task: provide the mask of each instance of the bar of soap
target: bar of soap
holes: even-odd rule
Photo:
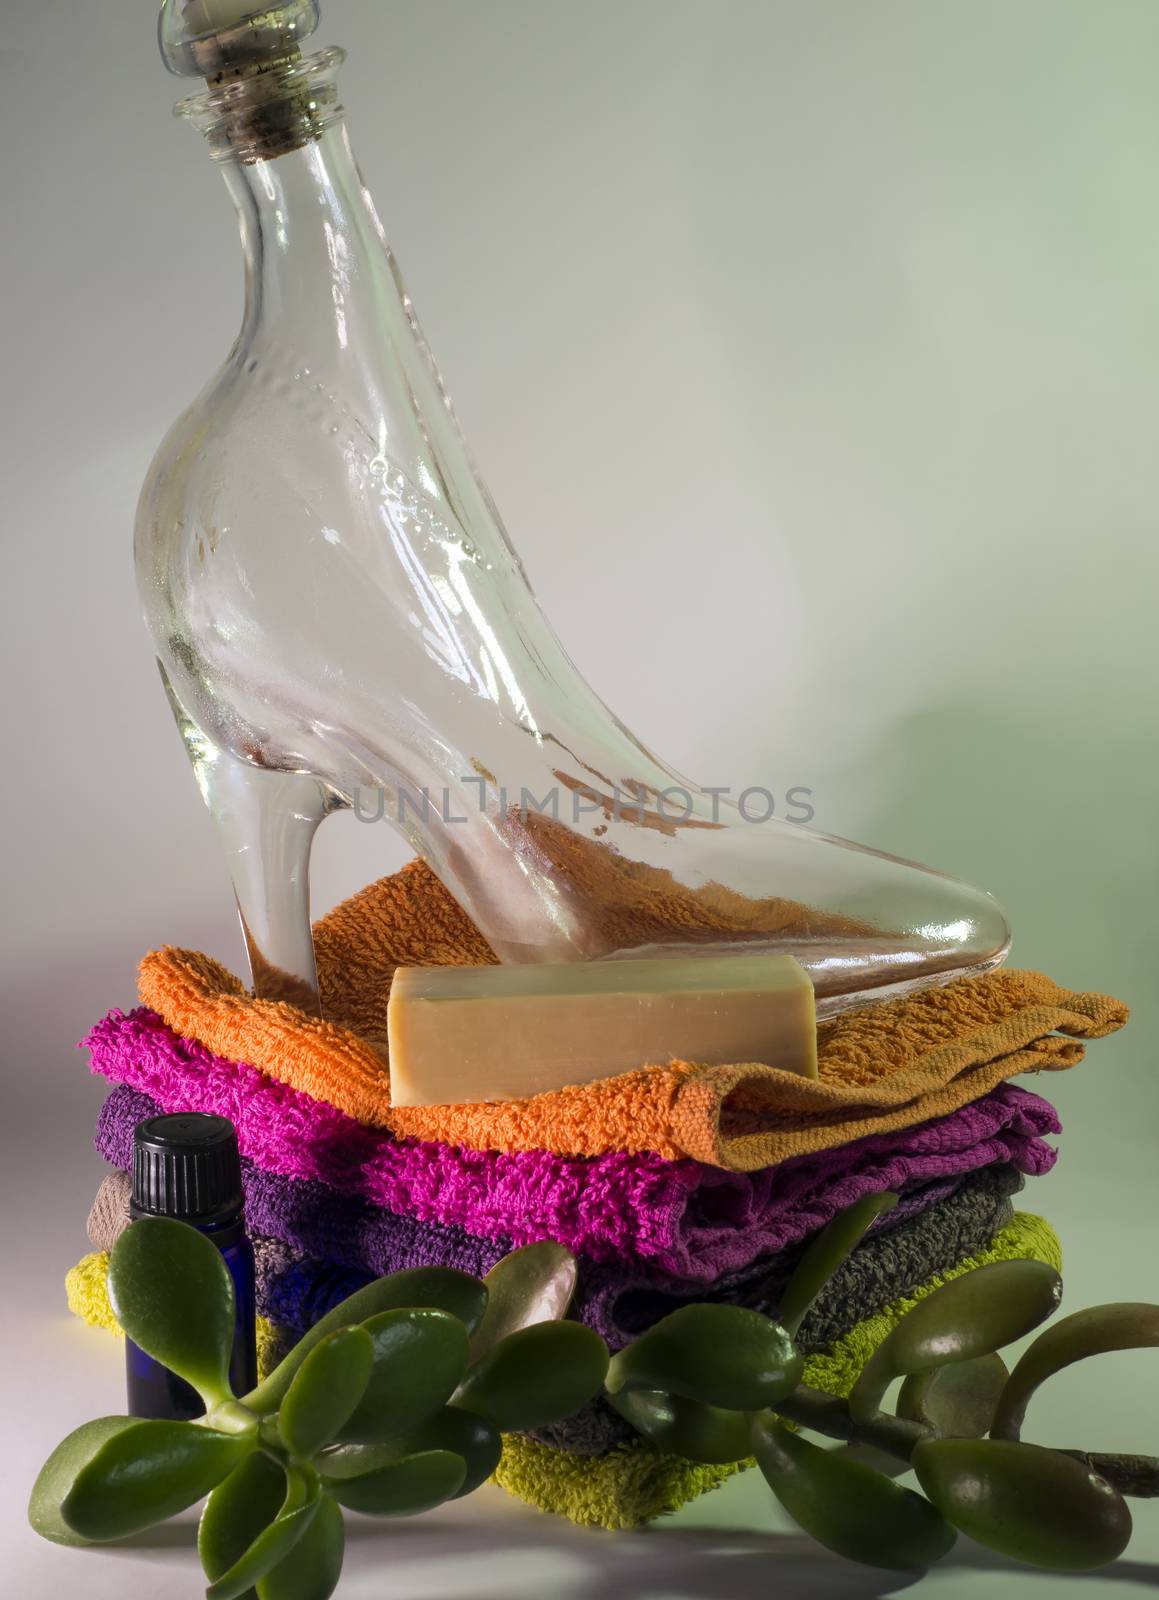
[[[392,1104],[398,1107],[494,1102],[519,1099],[677,1059],[705,1064],[762,1063],[811,1077],[818,1076],[813,985],[803,967],[791,956],[762,954],[629,959],[607,962],[466,967],[399,968],[394,975],[387,1012]]]

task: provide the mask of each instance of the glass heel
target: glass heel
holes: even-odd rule
[[[184,710],[162,666],[161,674],[201,792],[214,823],[231,878],[250,964],[254,994],[262,998],[284,1000],[315,1014],[321,1013],[309,910],[309,862],[314,833],[324,817],[345,804],[326,785],[308,774],[271,770],[243,761],[216,746]]]

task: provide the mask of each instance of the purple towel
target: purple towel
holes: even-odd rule
[[[252,1233],[279,1240],[296,1251],[339,1267],[383,1274],[414,1266],[445,1265],[482,1276],[511,1246],[510,1239],[484,1239],[458,1228],[402,1217],[317,1183],[272,1175],[243,1158],[247,1226]],[[617,1349],[657,1318],[689,1300],[709,1297],[773,1311],[782,1287],[804,1246],[798,1243],[791,1248],[757,1260],[706,1285],[702,1280],[670,1276],[645,1261],[597,1262],[579,1253],[579,1281],[573,1314],[596,1329]],[[890,1241],[890,1261],[900,1260],[910,1223],[922,1223],[917,1237],[930,1239],[944,1223],[932,1224],[932,1216],[966,1219],[979,1238],[987,1239],[1002,1223],[994,1218],[1025,1180],[1008,1162],[912,1188],[864,1242],[858,1260],[871,1263],[879,1254],[866,1246]],[[111,1163],[125,1171],[131,1163],[132,1135],[137,1122],[158,1113],[158,1104],[139,1092],[120,1085],[107,1099],[98,1120],[97,1149]],[[920,1262],[913,1281],[922,1282]]]
[[[955,1194],[931,1206],[892,1233],[860,1243],[801,1324],[801,1345],[808,1349],[820,1348],[921,1280],[930,1262],[929,1241],[936,1239],[935,1251],[963,1253],[987,1243],[1012,1217],[1011,1197],[1025,1181],[1008,1167],[989,1168],[962,1180]],[[258,1310],[298,1335],[372,1278],[372,1274],[300,1253],[279,1238],[254,1236]],[[623,1269],[583,1263],[574,1311],[577,1318],[598,1328],[614,1345],[635,1336],[687,1299],[658,1283],[625,1286]],[[696,1289],[696,1298],[722,1299],[775,1315],[781,1292],[800,1249],[727,1278],[709,1290]]]
[[[921,1280],[932,1259],[929,1251],[961,1253],[984,1245],[1013,1216],[1009,1198],[1025,1180],[1007,1168],[989,1168],[962,1181],[956,1196],[933,1207],[891,1235],[860,1243],[801,1323],[800,1343],[806,1350],[820,1348]],[[257,1309],[281,1326],[299,1335],[371,1279],[371,1275],[301,1254],[277,1238],[254,1237]],[[597,1326],[616,1343],[626,1335],[636,1335],[683,1301],[655,1289],[624,1291],[618,1299],[596,1294],[582,1280],[575,1309],[580,1319]],[[791,1265],[785,1260],[775,1259],[729,1280],[708,1295],[773,1313]],[[599,1266],[589,1270],[601,1284],[614,1269]]]
[[[638,1261],[679,1279],[709,1282],[802,1240],[864,1194],[892,1189],[902,1192],[997,1164],[1009,1164],[1026,1175],[1049,1171],[1057,1154],[1041,1136],[1061,1131],[1056,1113],[1044,1099],[1009,1083],[947,1116],[807,1155],[752,1174],[730,1173],[689,1160],[667,1162],[658,1156],[615,1153],[593,1158],[567,1158],[544,1151],[505,1153],[394,1139],[243,1064],[227,1062],[193,1041],[181,1040],[150,1010],[111,1013],[87,1036],[94,1072],[148,1094],[164,1111],[198,1110],[226,1115],[236,1123],[242,1154],[265,1171],[322,1185],[396,1214],[516,1245],[551,1236],[594,1261]]]

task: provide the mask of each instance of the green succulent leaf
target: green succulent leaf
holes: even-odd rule
[[[82,1537],[63,1520],[61,1505],[69,1494],[80,1471],[89,1464],[105,1444],[119,1434],[137,1428],[140,1418],[110,1416],[93,1420],[74,1430],[55,1449],[42,1467],[31,1492],[28,1510],[29,1521],[34,1530],[43,1537],[57,1543],[75,1545],[91,1542]]]
[[[345,1532],[342,1511],[332,1499],[323,1495],[309,1524],[294,1546],[291,1554],[268,1572],[256,1585],[257,1600],[328,1600],[338,1585],[344,1557]]]
[[[412,1452],[401,1447],[401,1439],[410,1437],[404,1434],[400,1439],[393,1438],[377,1443],[339,1443],[330,1445],[315,1458],[314,1465],[321,1475],[326,1486],[329,1480],[344,1480],[363,1476]]]
[[[995,1438],[1017,1440],[1033,1393],[1046,1379],[1067,1366],[1093,1356],[1117,1350],[1159,1346],[1159,1306],[1146,1303],[1113,1303],[1080,1310],[1048,1328],[1033,1342],[1015,1366],[999,1399],[991,1431]]]
[[[292,1462],[284,1466],[285,1496],[272,1522],[262,1529],[239,1557],[222,1573],[216,1576],[207,1569],[205,1574],[212,1580],[206,1592],[206,1600],[237,1600],[286,1559],[306,1532],[319,1508],[322,1497],[319,1477],[312,1469]]]
[[[1056,1310],[1062,1293],[1062,1279],[1052,1267],[1032,1259],[1001,1261],[973,1269],[950,1281],[917,1303],[892,1329],[861,1372],[849,1396],[849,1411],[855,1421],[865,1421],[877,1414],[887,1387],[894,1377],[925,1371],[947,1364],[969,1361],[992,1352],[1032,1331]]]
[[[515,1250],[500,1260],[484,1278],[488,1293],[486,1310],[471,1339],[470,1360],[472,1365],[503,1339],[527,1326],[564,1319],[573,1297],[577,1279],[577,1264],[571,1252],[555,1241],[542,1241]]]
[[[797,1385],[804,1364],[783,1327],[755,1311],[725,1304],[701,1303],[679,1308],[646,1331],[639,1339],[612,1357],[605,1385],[610,1395],[631,1387],[659,1390],[727,1410],[758,1411],[775,1403]]]
[[[517,1331],[495,1345],[472,1367],[454,1395],[454,1405],[480,1415],[500,1432],[536,1428],[571,1416],[599,1393],[608,1369],[608,1351],[602,1339],[592,1330],[576,1322],[544,1322]]]
[[[411,1429],[439,1410],[448,1400],[467,1369],[468,1337],[465,1325],[454,1315],[439,1309],[399,1309],[381,1313],[361,1325],[373,1343],[373,1362],[368,1384],[358,1405],[336,1434],[342,1441],[375,1443]]]
[[[317,1458],[316,1465],[325,1478],[342,1480],[363,1476],[403,1457],[435,1450],[449,1451],[462,1457],[466,1467],[465,1479],[454,1497],[459,1499],[472,1492],[491,1476],[499,1462],[503,1446],[498,1430],[481,1417],[455,1406],[449,1406],[409,1431],[385,1443],[336,1445]]]
[[[111,1253],[108,1271],[108,1297],[121,1328],[140,1348],[194,1386],[209,1410],[230,1397],[229,1368],[235,1333],[235,1305],[233,1283],[220,1251],[198,1230],[173,1218],[141,1217],[121,1234]]]
[[[456,1497],[465,1479],[467,1466],[461,1456],[445,1450],[432,1450],[397,1459],[375,1471],[356,1478],[328,1481],[327,1493],[343,1507],[368,1514],[401,1516],[419,1514]]]
[[[326,1445],[341,1431],[365,1396],[377,1350],[371,1334],[363,1324],[333,1332],[311,1350],[294,1377],[278,1412],[278,1427],[283,1442],[292,1455],[309,1458]]]
[[[343,1301],[315,1324],[267,1378],[242,1399],[249,1408],[265,1415],[277,1410],[296,1372],[313,1346],[337,1329],[364,1322],[389,1310],[412,1308],[437,1309],[457,1318],[471,1335],[485,1312],[488,1291],[482,1280],[452,1268],[433,1267],[404,1270],[376,1280]]]
[[[1046,1568],[1069,1571],[1090,1570],[1110,1563],[1125,1549],[1132,1531],[1131,1513],[1120,1494],[1076,1459],[1057,1451],[1009,1440],[924,1440],[914,1449],[913,1464],[923,1491],[947,1519],[978,1542],[1010,1558]]]
[[[465,1461],[466,1471],[463,1482],[452,1498],[461,1498],[472,1492],[490,1477],[498,1465],[503,1450],[499,1431],[482,1417],[456,1406],[449,1406],[403,1437],[410,1453],[444,1451],[456,1454]]]
[[[909,1376],[901,1387],[896,1408],[897,1415],[934,1429],[940,1436],[956,1438],[982,1438],[990,1429],[998,1401],[1008,1377],[1008,1371],[1001,1357],[993,1353],[962,1362],[939,1367],[927,1372]]]
[[[878,1216],[896,1206],[899,1197],[896,1193],[885,1192],[866,1196],[836,1215],[810,1242],[794,1269],[782,1295],[778,1309],[778,1322],[794,1339],[802,1322],[826,1285],[838,1270]]]
[[[286,1496],[286,1476],[282,1466],[264,1451],[258,1450],[244,1459],[210,1494],[203,1509],[198,1528],[198,1552],[203,1570],[211,1582],[220,1578],[243,1556],[263,1530],[276,1519]]]
[[[387,1310],[411,1307],[442,1310],[463,1323],[469,1336],[474,1333],[484,1316],[488,1299],[488,1288],[483,1280],[456,1269],[440,1267],[405,1269],[380,1280],[391,1287],[390,1303],[379,1306],[373,1315]]]
[[[221,1432],[195,1423],[145,1419],[111,1433],[76,1474],[59,1510],[65,1524],[84,1539],[99,1542],[130,1536],[187,1508],[212,1490],[255,1446],[254,1435]]]
[[[767,1412],[754,1420],[751,1432],[752,1444],[762,1474],[790,1516],[813,1538],[835,1553],[864,1564],[896,1570],[928,1567],[945,1556],[955,1543],[956,1531],[928,1500],[851,1457],[822,1448],[787,1429],[783,1423]]]
[[[610,1404],[645,1438],[662,1450],[695,1462],[723,1464],[745,1459],[751,1454],[749,1439],[749,1414],[731,1411],[660,1391],[635,1388],[625,1388],[608,1397]]]
[[[875,1447],[871,1444],[853,1443],[843,1443],[835,1446],[829,1453],[840,1459],[864,1465],[877,1473],[893,1479],[904,1475],[911,1470],[910,1463]]]

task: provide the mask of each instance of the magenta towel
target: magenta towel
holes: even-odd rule
[[[865,1193],[900,1190],[1003,1162],[1030,1176],[1050,1170],[1057,1153],[1041,1136],[1061,1131],[1054,1109],[1040,1097],[1008,1082],[946,1117],[805,1155],[752,1174],[731,1173],[690,1160],[670,1162],[649,1154],[614,1153],[588,1158],[563,1157],[544,1151],[505,1153],[394,1139],[245,1065],[218,1058],[197,1042],[179,1039],[155,1013],[141,1007],[131,1013],[111,1012],[85,1039],[95,1072],[146,1093],[166,1111],[198,1110],[228,1116],[237,1127],[241,1153],[269,1173],[318,1182],[398,1214],[523,1243],[551,1236],[594,1261],[641,1260],[674,1277],[707,1282],[802,1240]]]
[[[458,1226],[405,1217],[314,1180],[289,1177],[267,1171],[244,1156],[242,1162],[247,1222],[252,1232],[284,1242],[303,1254],[376,1275],[427,1265],[452,1266],[481,1277],[513,1246],[506,1236],[481,1237]],[[869,1232],[875,1237],[895,1230],[910,1219],[955,1196],[964,1185],[992,1178],[1005,1195],[1017,1192],[1024,1180],[1009,1163],[993,1165],[971,1174],[952,1175],[905,1188],[897,1205],[876,1219]],[[123,1083],[110,1090],[98,1117],[96,1149],[111,1165],[127,1172],[131,1167],[134,1128],[143,1120],[161,1114],[161,1105],[146,1094]],[[584,1278],[615,1284],[618,1291],[646,1282],[667,1287],[674,1294],[699,1295],[756,1270],[759,1275],[773,1261],[783,1262],[792,1251],[764,1258],[710,1282],[665,1274],[651,1261],[637,1257],[619,1262],[594,1262],[579,1251]]]
[[[509,1240],[480,1238],[456,1227],[399,1216],[313,1181],[273,1175],[242,1158],[247,1224],[251,1231],[325,1263],[321,1286],[345,1269],[378,1275],[416,1266],[451,1266],[481,1276],[509,1249]],[[839,1333],[904,1291],[897,1274],[903,1268],[908,1286],[923,1282],[940,1262],[955,1260],[988,1242],[1013,1214],[1010,1199],[1026,1182],[1009,1164],[997,1164],[961,1176],[939,1179],[907,1191],[861,1242],[824,1294]],[[707,1297],[774,1314],[785,1283],[805,1245],[754,1262],[709,1284],[666,1276],[645,1262],[596,1263],[581,1255],[573,1315],[597,1330],[616,1350],[670,1310]],[[97,1148],[110,1163],[124,1172],[131,1164],[134,1127],[161,1110],[155,1101],[124,1084],[108,1095],[98,1120]],[[820,1301],[808,1324],[817,1330]],[[817,1335],[822,1344],[837,1335]]]

